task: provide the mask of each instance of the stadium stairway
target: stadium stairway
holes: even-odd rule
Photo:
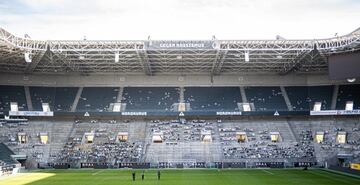
[[[33,109],[33,107],[30,93],[29,86],[24,86],[24,90],[26,99],[27,106],[29,111],[32,111]]]
[[[73,103],[71,107],[71,112],[75,112],[77,108],[77,106],[79,102],[79,100],[81,96],[83,89],[83,87],[79,87],[79,88],[76,95]]]
[[[238,87],[240,88],[240,92],[243,104],[244,103],[248,103],[248,102],[245,90],[243,86]]]
[[[52,124],[51,135],[51,139],[50,156],[55,156],[61,151],[68,139],[69,134],[73,126],[73,123],[68,121],[60,121],[56,122],[51,123],[50,121],[50,124]]]
[[[339,90],[339,85],[335,85],[334,88],[332,96],[331,109],[331,110],[335,110],[337,106],[337,101]]]
[[[289,111],[293,111],[293,108],[290,101],[285,88],[283,87],[285,86],[280,86],[280,89],[283,96],[286,104]]]
[[[75,128],[75,123],[72,123],[72,125],[67,137],[68,139],[74,134]]]
[[[146,137],[146,131],[147,123],[143,122],[131,122],[129,125],[129,142],[144,142]]]
[[[290,124],[289,120],[287,118],[286,121],[286,127],[288,128],[289,132],[291,135],[291,136],[294,140],[294,141],[298,142],[299,140],[296,136],[295,132],[294,132],[293,128]]]
[[[280,134],[283,142],[284,141],[288,142],[292,142],[296,141],[296,139],[286,120],[283,120],[279,121],[273,121],[268,123],[270,124],[266,124],[269,129],[270,130],[274,128],[278,128],[276,129]]]
[[[128,129],[129,138],[129,142],[133,142],[140,143],[143,147],[142,155],[141,156],[140,161],[144,162],[145,160],[150,140],[146,140],[147,138],[146,129],[147,131],[147,125],[149,125],[145,122],[131,122],[133,123],[127,124],[129,128]]]
[[[301,133],[301,131],[306,130],[312,130],[311,122],[305,122],[297,120],[291,119],[293,120],[287,120],[288,124],[295,134],[294,135],[297,141],[300,141],[301,139],[299,133]]]
[[[116,102],[120,103],[123,97],[123,95],[124,87],[119,87],[119,90],[117,95]]]

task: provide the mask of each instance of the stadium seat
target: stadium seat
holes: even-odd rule
[[[174,103],[179,103],[179,93],[177,88],[173,87],[125,87],[123,93],[122,103],[126,103],[126,111],[172,111],[177,108],[173,107]]]
[[[242,103],[239,87],[186,87],[184,94],[185,98],[185,102],[190,103],[191,110],[200,111],[238,111],[239,109],[237,103]]]
[[[23,86],[0,86],[0,110],[5,111],[9,111],[10,109],[10,102],[17,102],[18,104],[19,110],[22,111],[27,110],[27,106],[24,88]]]
[[[344,110],[347,101],[353,101],[354,105],[353,104],[353,109],[360,109],[360,85],[341,85],[339,88],[338,96],[337,101],[337,107],[336,105],[337,110]]]
[[[287,107],[283,96],[279,87],[246,87],[245,90],[247,98],[247,99],[250,103],[254,103],[255,109],[256,111],[260,111],[281,110],[287,110]]]
[[[105,112],[109,111],[110,102],[111,103],[115,103],[117,98],[119,88],[113,87],[85,87],[83,90],[77,106],[77,111],[88,111],[101,112]]]

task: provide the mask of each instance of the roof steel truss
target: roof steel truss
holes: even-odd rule
[[[195,41],[151,41],[147,40],[127,41],[117,41],[107,40],[103,41],[79,40],[57,40],[43,41],[18,38],[0,27],[0,71],[4,72],[27,73],[66,73],[70,72],[87,74],[92,73],[105,73],[144,74],[148,75],[161,74],[212,74],[210,75],[249,73],[273,73],[286,74],[290,72],[327,72],[327,66],[326,57],[335,53],[350,52],[360,50],[360,33],[359,29],[347,35],[328,39],[302,40],[217,40]],[[34,59],[32,64],[27,64],[24,60],[24,52],[30,52]],[[249,61],[245,61],[245,52],[249,53]],[[119,56],[119,62],[114,61],[116,52]]]

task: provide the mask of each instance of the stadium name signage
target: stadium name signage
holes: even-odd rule
[[[238,112],[234,111],[236,112],[216,112],[216,115],[242,115],[242,112]]]
[[[9,111],[9,116],[54,116],[54,113],[53,112],[49,112],[35,111]]]
[[[121,115],[126,116],[147,116],[147,112],[121,112]]]
[[[205,44],[203,43],[160,43],[159,47],[160,46],[162,48],[204,48],[205,46]]]
[[[214,49],[216,45],[215,42],[209,41],[193,41],[189,42],[183,41],[154,41],[149,44],[149,49]]]

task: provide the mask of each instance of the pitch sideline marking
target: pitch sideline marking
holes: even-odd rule
[[[101,170],[99,171],[98,171],[94,173],[92,173],[92,175],[96,175],[106,170]]]
[[[261,170],[269,174],[274,175],[273,173],[264,169]]]

